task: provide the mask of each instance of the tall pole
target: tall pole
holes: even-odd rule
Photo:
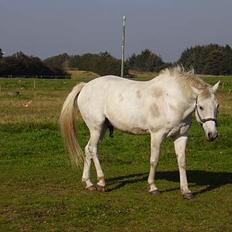
[[[126,22],[126,18],[127,17],[123,16],[123,23],[122,38],[122,49],[121,53],[122,51],[121,58],[121,77],[124,77],[124,67],[125,51],[125,30]]]

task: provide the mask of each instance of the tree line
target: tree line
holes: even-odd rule
[[[49,66],[52,67],[63,67],[63,69],[76,69],[95,72],[96,73],[100,75],[120,75],[121,62],[120,60],[113,57],[110,53],[106,52],[101,52],[98,54],[94,54],[88,53],[81,55],[72,55],[72,56],[65,53],[57,56],[51,57],[43,61]],[[128,75],[128,69],[126,65],[125,70],[125,75]]]
[[[183,65],[186,68],[194,68],[195,72],[200,74],[223,75],[231,75],[232,73],[232,50],[230,46],[228,45],[224,46],[220,46],[216,44],[208,44],[210,45],[190,47],[185,50],[178,61],[178,63]]]
[[[81,70],[91,71],[96,73],[100,75],[108,75],[108,74],[120,76],[121,68],[121,60],[115,58],[109,53],[106,51],[98,54],[92,54],[88,53],[81,55],[76,55],[70,56],[66,53],[46,59],[44,62],[49,65],[55,67],[57,66],[65,68],[75,68]],[[148,71],[152,72],[154,71],[158,72],[162,69],[171,65],[170,63],[165,63],[159,55],[157,55],[148,49],[144,49],[140,54],[134,54],[125,61],[124,74],[125,76],[129,76],[129,69],[141,71]]]
[[[107,52],[102,52],[95,54],[88,53],[81,55],[69,55],[66,53],[50,57],[44,60],[43,61],[36,57],[28,56],[20,52],[8,57],[4,57],[1,48],[0,51],[0,76],[19,75],[32,75],[40,77],[46,76],[59,76],[62,78],[67,75],[66,70],[74,68],[76,69],[95,72],[100,75],[105,75],[110,74],[120,76],[121,61]],[[208,44],[210,45],[197,46],[185,49],[178,60],[174,63],[164,62],[160,55],[157,54],[148,49],[143,50],[140,54],[133,54],[125,61],[125,76],[129,75],[129,69],[141,71],[145,71],[158,72],[162,69],[173,65],[180,64],[187,69],[194,68],[195,72],[199,74],[220,75],[232,75],[232,48],[228,45],[222,46],[215,44]]]
[[[58,67],[53,67],[48,65],[40,59],[38,57],[28,56],[21,52],[17,52],[17,53],[11,56],[3,57],[3,54],[1,48],[0,50],[0,76],[9,77],[18,77],[20,76],[27,77],[48,78],[68,78],[69,74],[65,72],[66,71],[62,68]]]

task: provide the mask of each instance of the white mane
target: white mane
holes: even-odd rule
[[[179,66],[179,65],[172,68],[167,68],[161,71],[160,75],[166,75],[174,78],[179,82],[181,87],[188,90],[192,87],[193,87],[201,91],[203,95],[207,96],[210,94],[209,89],[210,85],[209,84],[205,82],[196,75],[194,73],[194,69],[192,69],[188,71],[185,70],[183,66]]]

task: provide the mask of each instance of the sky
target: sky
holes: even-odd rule
[[[126,58],[134,53],[138,53],[147,48],[160,55],[164,61],[176,61],[180,56],[183,50],[191,46],[215,43],[222,45],[228,44],[232,47],[232,0],[0,0],[0,47],[8,56],[20,50],[29,55],[37,56],[43,59],[52,56],[67,52],[69,54],[97,53],[101,51],[108,51],[118,59],[121,55],[122,17],[125,15],[127,19],[126,24]]]

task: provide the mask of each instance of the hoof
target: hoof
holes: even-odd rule
[[[158,190],[154,190],[150,192],[150,194],[155,195],[160,195],[160,191],[157,189]]]
[[[98,192],[105,192],[105,187],[104,186],[96,185],[96,188]]]
[[[92,192],[97,190],[95,186],[93,184],[92,186],[86,188],[88,191]]]
[[[183,194],[183,198],[189,200],[193,198],[193,194],[191,192]]]

